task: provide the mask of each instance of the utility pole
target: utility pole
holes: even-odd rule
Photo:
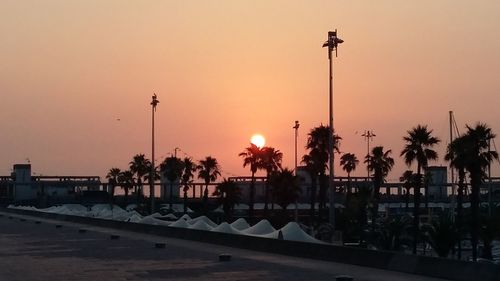
[[[293,128],[295,132],[295,166],[294,173],[295,171],[295,176],[297,176],[297,152],[298,134],[298,130],[300,125],[298,120],[295,121],[295,126],[291,128]],[[296,223],[298,220],[298,203],[296,199],[295,206],[295,211],[294,215]]]
[[[295,121],[295,126],[291,128],[296,129],[294,130],[295,132],[295,174],[297,174],[297,156],[297,149],[298,137],[298,133],[299,125],[300,127],[299,121]]]
[[[332,51],[335,50],[335,56],[337,56],[337,46],[345,41],[337,37],[337,30],[334,31],[329,31],[327,40],[322,47],[328,47],[329,69],[329,136],[329,184],[330,196],[329,221],[333,228],[333,232],[335,232],[335,203],[334,168],[334,134],[333,111],[333,62]]]
[[[150,181],[150,195],[151,209],[151,213],[154,213],[155,209],[155,192],[154,188],[155,174],[155,153],[154,155],[155,149],[155,119],[154,119],[157,103],[158,105],[159,101],[155,93],[152,97],[152,103],[151,101],[152,111],[152,149],[150,178],[149,183]]]
[[[367,145],[367,157],[368,161],[367,166],[367,180],[369,180],[370,176],[369,168],[370,158],[370,142],[376,135],[372,132],[374,131],[367,130],[361,135],[366,139]]]

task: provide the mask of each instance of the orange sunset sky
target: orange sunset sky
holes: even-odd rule
[[[417,1],[233,1],[118,1],[84,0],[37,1],[1,0],[0,5],[0,174],[8,176],[13,163],[25,163],[29,157],[35,173],[47,175],[105,175],[110,167],[126,168],[133,154],[144,153],[150,158],[150,102],[152,93],[156,92],[160,101],[157,112],[157,156],[160,161],[177,147],[196,160],[211,154],[219,160],[225,176],[249,174],[238,155],[248,145],[251,134],[262,133],[268,144],[284,152],[284,166],[293,167],[294,153],[294,121],[299,119],[299,157],[303,156],[307,133],[312,127],[328,123],[328,68],[327,51],[321,47],[329,30],[337,29],[344,42],[335,61],[335,128],[342,137],[341,152],[354,152],[361,159],[366,153],[366,143],[360,134],[368,128],[377,135],[373,143],[392,149],[396,165],[388,180],[397,179],[406,168],[399,154],[403,146],[402,138],[408,129],[420,123],[429,125],[443,141],[438,149],[441,159],[448,140],[448,111],[453,110],[461,131],[466,123],[485,122],[500,135],[500,1],[431,0]],[[354,175],[363,176],[367,173],[361,164]],[[500,175],[497,162],[493,173]],[[337,168],[337,175],[346,174]],[[434,164],[447,164],[440,160]]]

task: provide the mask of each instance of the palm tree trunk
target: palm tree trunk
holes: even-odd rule
[[[417,249],[419,230],[419,224],[420,218],[419,218],[420,196],[420,191],[422,182],[421,175],[421,166],[419,162],[417,165],[417,177],[415,186],[416,188],[414,196],[414,215],[413,226],[414,230],[413,237],[413,254],[417,254]]]
[[[203,206],[204,214],[206,215],[208,212],[208,183],[206,183],[205,189],[203,194],[202,196]]]
[[[312,228],[314,220],[315,212],[316,192],[316,188],[317,182],[316,176],[312,176],[311,179],[311,185],[310,204],[310,224]]]
[[[169,195],[169,211],[172,212],[173,210],[173,181],[170,182]]]
[[[252,220],[254,216],[254,206],[255,188],[255,174],[252,170],[251,183],[250,187],[249,204],[249,219]]]
[[[479,233],[479,206],[480,196],[481,174],[481,170],[472,171],[471,176],[471,218],[472,216],[471,225],[471,234],[472,254],[473,262],[477,261],[477,249]]]
[[[187,199],[188,201],[187,194],[187,188],[185,188],[184,191],[184,204],[183,208],[184,210],[184,214],[188,213],[187,212]]]
[[[457,216],[456,220],[457,228],[458,252],[458,259],[461,260],[462,256],[461,257],[462,251],[461,245],[462,237],[462,230],[463,218],[462,209],[464,188],[465,176],[465,172],[463,169],[459,169],[458,174],[459,172],[459,184],[457,192]]]

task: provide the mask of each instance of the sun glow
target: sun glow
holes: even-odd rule
[[[265,139],[262,135],[258,134],[256,134],[252,136],[250,142],[256,146],[260,148],[264,147],[265,143]]]

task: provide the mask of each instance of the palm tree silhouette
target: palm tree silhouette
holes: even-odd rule
[[[315,208],[317,189],[317,182],[320,171],[326,169],[326,163],[323,158],[324,155],[317,150],[313,149],[308,154],[304,155],[301,162],[305,165],[306,169],[309,174],[311,179],[310,202],[310,218],[311,226],[313,222],[315,214]]]
[[[172,205],[173,207],[173,188],[176,181],[181,178],[184,167],[183,166],[183,161],[176,157],[172,156],[166,158],[160,165],[160,169],[169,182],[170,189],[169,194],[169,208],[171,213],[173,210]]]
[[[151,164],[150,160],[146,158],[144,154],[138,154],[133,157],[133,159],[129,164],[129,168],[132,173],[135,174],[137,182],[137,194],[138,202],[144,196],[143,193],[143,180],[147,180],[149,176]],[[150,194],[151,196],[152,191],[151,189]]]
[[[266,172],[265,196],[264,207],[264,216],[267,216],[268,209],[269,195],[269,180],[272,173],[277,171],[281,169],[281,165],[283,154],[278,150],[272,147],[263,147],[261,150],[261,166]]]
[[[106,179],[108,179],[108,181],[111,187],[111,204],[113,204],[114,200],[115,188],[119,182],[118,179],[121,172],[122,171],[118,168],[111,168],[106,176]]]
[[[210,157],[212,156],[208,156],[204,159],[199,161],[198,170],[198,178],[203,179],[206,185],[203,196],[203,205],[205,214],[208,210],[208,186],[211,182],[216,181],[221,174],[219,165],[216,158]]]
[[[355,154],[349,153],[344,153],[341,158],[340,161],[340,166],[341,164],[343,170],[347,173],[348,177],[348,183],[347,194],[350,194],[351,190],[351,172],[355,171],[356,168],[359,163],[359,161],[356,156]]]
[[[490,164],[494,159],[498,159],[498,152],[489,150],[489,142],[496,137],[496,136],[488,125],[482,123],[478,123],[473,127],[467,126],[467,132],[465,136],[466,142],[466,168],[469,173],[471,185],[471,194],[470,198],[471,204],[471,214],[472,218],[471,223],[471,235],[472,253],[473,261],[477,261],[477,248],[479,232],[479,218],[480,188],[486,175],[485,171]]]
[[[181,183],[183,187],[184,197],[184,213],[187,213],[187,193],[192,184],[193,178],[196,171],[197,167],[190,157],[185,157],[183,160],[183,166],[184,168],[182,172]],[[193,187],[193,195],[194,193],[194,185]]]
[[[457,255],[458,259],[461,259],[461,244],[463,228],[463,206],[465,184],[466,174],[466,165],[467,157],[466,153],[467,147],[467,139],[463,136],[462,136],[455,139],[448,145],[447,150],[445,157],[445,160],[450,162],[450,166],[458,171],[457,203],[456,226],[458,234],[457,240],[458,244]]]
[[[306,148],[310,150],[309,155],[312,157],[308,157],[304,160],[310,161],[319,162],[314,165],[317,169],[320,184],[319,195],[319,214],[321,215],[323,209],[326,205],[326,191],[328,186],[328,182],[326,179],[326,170],[329,157],[329,138],[330,134],[333,134],[333,137],[334,152],[340,153],[339,148],[341,137],[333,133],[328,126],[321,125],[314,128],[309,132],[308,137]]]
[[[417,247],[419,231],[419,225],[420,221],[419,217],[420,205],[420,193],[422,186],[422,169],[427,168],[429,160],[434,160],[438,159],[437,152],[431,148],[441,141],[437,138],[432,136],[432,130],[427,129],[427,126],[417,125],[417,126],[408,131],[408,135],[403,138],[406,143],[405,146],[400,155],[404,157],[405,163],[409,166],[416,161],[417,163],[417,172],[415,185],[417,190],[414,193],[414,223],[413,221],[414,233],[413,254],[417,254]]]
[[[223,178],[223,181],[217,185],[214,192],[213,191],[213,196],[218,196],[218,204],[222,204],[225,216],[226,221],[230,220],[234,211],[234,206],[241,201],[241,191],[238,185],[231,181]]]
[[[403,189],[404,187],[406,191],[405,194],[405,199],[406,209],[408,212],[408,210],[410,191],[413,187],[414,189],[415,179],[415,174],[410,170],[406,170],[399,179],[403,184]]]
[[[298,199],[302,190],[300,189],[298,177],[294,173],[293,171],[286,168],[282,169],[282,170],[274,172],[271,177],[270,182],[273,187],[272,192],[273,190],[274,197],[277,203],[282,209],[286,211],[287,207]]]
[[[250,166],[251,176],[251,180],[249,198],[249,219],[253,219],[254,214],[255,186],[255,174],[257,170],[262,168],[262,163],[261,158],[262,150],[254,144],[249,144],[251,145],[238,155],[243,158],[243,167]]]
[[[125,194],[125,198],[124,200],[126,205],[128,203],[128,199],[129,191],[134,187],[135,183],[134,173],[129,170],[127,170],[121,172],[118,177],[118,182],[122,183],[121,186],[124,190]]]
[[[388,174],[391,170],[394,165],[394,159],[389,155],[393,152],[390,149],[384,152],[383,146],[377,146],[373,148],[371,154],[366,156],[364,163],[366,163],[369,171],[373,173],[373,198],[372,221],[372,227],[374,230],[375,226],[376,220],[378,216],[378,205],[380,197],[380,190],[381,186],[384,182]]]

